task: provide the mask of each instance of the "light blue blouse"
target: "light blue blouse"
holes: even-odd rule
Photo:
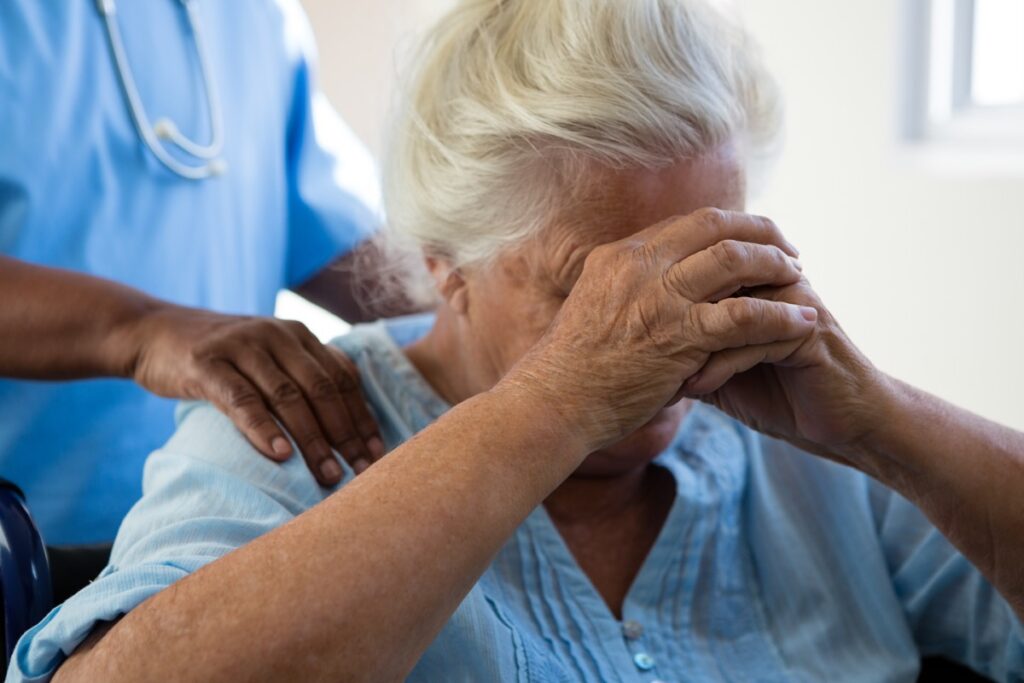
[[[673,443],[657,462],[673,474],[678,492],[666,522],[625,600],[623,621],[614,618],[567,548],[542,506],[535,510],[515,533],[411,673],[410,681],[528,682],[533,681],[860,681],[871,683],[915,681],[921,653],[941,653],[1003,682],[1024,677],[1024,628],[993,588],[909,503],[860,474],[752,432],[708,407],[697,407],[689,414]],[[120,528],[110,565],[93,584],[52,612],[19,642],[7,681],[44,681],[100,620],[112,620],[182,577],[295,517],[332,494],[318,486],[299,457],[279,466],[258,455],[225,417],[206,404],[186,404],[180,408],[178,433],[146,462],[144,495]],[[335,343],[357,361],[367,393],[391,449],[448,409],[411,365],[382,324],[360,327]]]

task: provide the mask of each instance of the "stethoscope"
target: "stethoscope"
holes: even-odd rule
[[[115,0],[96,0],[97,8],[104,21],[108,38],[124,94],[135,126],[142,140],[157,159],[171,171],[186,179],[199,180],[221,175],[227,171],[227,164],[220,156],[223,146],[223,120],[219,102],[209,66],[202,34],[193,0],[179,0],[186,12],[189,28],[193,36],[207,100],[211,138],[209,144],[202,145],[186,137],[170,119],[162,118],[151,124],[140,97],[125,51],[116,15]],[[184,164],[168,152],[164,141],[200,162],[194,165]]]

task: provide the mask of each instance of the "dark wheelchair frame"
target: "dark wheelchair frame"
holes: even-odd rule
[[[0,617],[0,640],[3,644],[3,664],[5,669],[17,642],[23,633],[43,619],[55,605],[59,605],[94,579],[108,562],[111,544],[80,546],[46,547],[27,507],[23,493],[17,486],[0,477]]]

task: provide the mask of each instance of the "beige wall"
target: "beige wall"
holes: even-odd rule
[[[1024,212],[1024,177],[931,171],[900,156],[892,138],[897,66],[896,5],[892,0],[848,2],[812,0],[740,0],[752,30],[759,37],[788,97],[788,145],[773,177],[752,207],[775,218],[801,250],[808,275],[851,335],[880,367],[994,419],[1024,428],[1024,404],[1015,391],[1024,385]],[[382,122],[390,94],[396,45],[447,0],[304,0],[320,43],[322,84],[339,110],[375,151],[381,150]]]
[[[379,154],[384,133],[383,122],[390,101],[396,68],[396,57],[408,46],[418,27],[428,25],[431,17],[450,4],[449,0],[302,0],[317,37],[321,63],[320,80],[324,90],[347,121],[375,153]]]

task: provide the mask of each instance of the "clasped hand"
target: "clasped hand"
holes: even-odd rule
[[[707,209],[665,221],[620,241],[597,247],[588,257],[580,277],[546,335],[504,378],[550,404],[551,410],[593,451],[616,441],[643,425],[661,408],[683,397],[701,398],[754,428],[831,458],[847,461],[871,423],[871,390],[884,380],[848,339],[803,276],[797,251],[770,220],[742,213]]]

